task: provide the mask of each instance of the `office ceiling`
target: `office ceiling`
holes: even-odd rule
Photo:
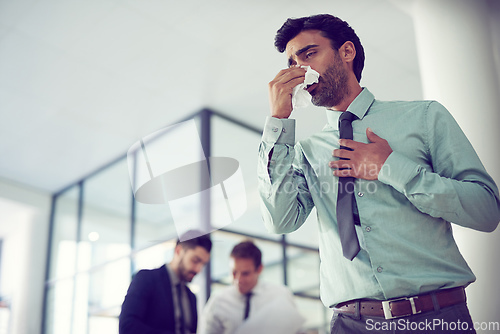
[[[380,99],[417,99],[422,97],[421,85],[411,16],[399,6],[406,1],[370,0],[341,1],[333,0],[300,1],[296,0],[243,0],[239,1],[217,0],[102,0],[80,1],[52,0],[2,0],[0,4],[0,177],[48,192],[56,192],[126,152],[129,147],[140,138],[167,125],[172,124],[205,107],[210,108],[261,129],[268,112],[267,84],[286,63],[285,57],[273,48],[274,33],[287,18],[322,13],[332,13],[349,22],[361,38],[367,57],[362,83]],[[321,108],[309,107],[293,112],[298,120],[298,139],[321,128],[326,120]],[[228,143],[235,142],[234,138],[228,138]]]

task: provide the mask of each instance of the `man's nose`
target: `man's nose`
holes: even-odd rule
[[[307,66],[309,65],[308,62],[304,61],[297,60],[296,65],[300,67],[303,66]]]

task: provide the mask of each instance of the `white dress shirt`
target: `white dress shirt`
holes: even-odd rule
[[[244,327],[253,326],[252,321],[258,326],[268,322],[273,322],[273,327],[280,326],[280,322],[276,316],[275,311],[286,310],[288,317],[291,311],[300,319],[302,319],[296,308],[292,294],[289,289],[284,286],[259,281],[252,291],[252,295],[250,301],[250,310],[248,319],[244,321],[244,316],[246,300],[246,296],[241,294],[235,285],[224,288],[213,293],[204,308],[200,321],[198,333],[203,334],[234,334]],[[265,329],[260,328],[256,333],[265,333]],[[290,326],[283,321],[283,326]]]

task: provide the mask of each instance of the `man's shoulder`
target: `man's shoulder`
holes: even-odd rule
[[[393,100],[388,100],[374,99],[372,104],[370,105],[369,109],[371,110],[375,108],[383,108],[394,105],[395,106],[401,106],[417,104],[418,105],[426,101],[420,100],[401,100],[397,99]]]
[[[157,268],[149,269],[142,269],[137,272],[134,276],[134,278],[141,279],[145,279],[145,278],[158,276],[163,272],[167,272],[165,265],[162,266]]]
[[[370,111],[377,110],[384,110],[393,108],[397,108],[400,110],[414,109],[417,108],[426,109],[430,107],[428,106],[435,105],[441,105],[440,103],[434,100],[381,100],[375,99],[370,107]]]
[[[167,270],[166,265],[162,265],[162,266],[155,268],[149,268],[139,270],[138,273],[140,272],[145,273],[156,273],[160,271],[164,271]]]

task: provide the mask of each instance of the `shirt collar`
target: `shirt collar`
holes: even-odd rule
[[[258,280],[256,285],[254,287],[251,292],[252,292],[253,295],[258,294],[260,293],[262,289],[262,285],[260,280]]]
[[[172,268],[170,264],[167,264],[166,267],[170,277],[170,279],[172,286],[175,286],[180,283],[180,279],[179,278]]]
[[[260,280],[258,280],[256,285],[254,287],[250,292],[252,295],[253,296],[260,294],[262,290],[262,284]],[[240,293],[237,286],[233,284],[232,283],[233,290],[236,294],[240,296],[245,297],[245,295]]]
[[[364,87],[360,93],[352,102],[346,110],[356,115],[360,120],[365,116],[375,99],[373,94],[366,88]],[[343,111],[327,110],[326,113],[329,127],[336,129],[338,129],[338,120]]]

